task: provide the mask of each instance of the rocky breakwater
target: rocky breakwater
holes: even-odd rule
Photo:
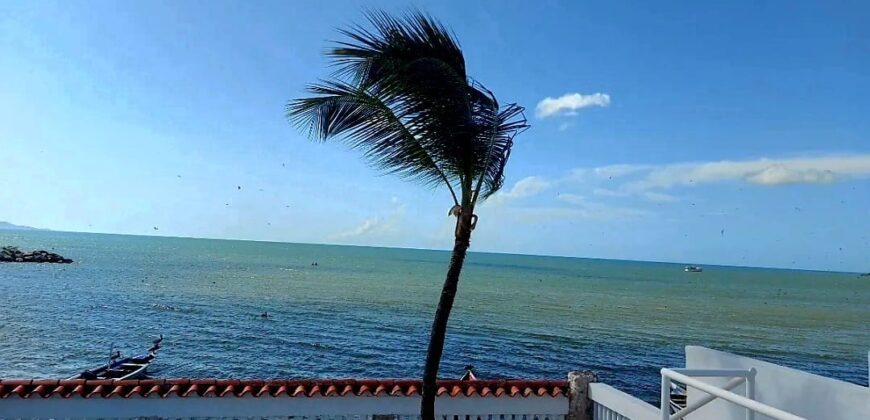
[[[60,255],[43,250],[38,250],[30,252],[23,252],[16,247],[8,246],[0,248],[0,262],[20,262],[43,263],[72,263],[73,261]]]

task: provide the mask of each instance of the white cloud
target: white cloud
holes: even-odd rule
[[[361,224],[349,230],[332,235],[330,238],[335,240],[339,240],[355,238],[363,236],[383,227],[384,226],[382,218],[375,216],[367,219]]]
[[[645,166],[642,170],[646,172],[640,179],[625,184],[623,188],[628,191],[636,192],[725,181],[735,181],[764,186],[775,186],[791,184],[827,184],[844,180],[870,177],[870,154],[770,159],[765,158],[752,160],[681,163],[656,166]]]
[[[651,212],[639,209],[612,206],[601,203],[586,203],[573,207],[528,207],[512,209],[511,215],[522,222],[529,223],[538,223],[559,220],[595,220],[604,221],[629,219],[652,215]]]
[[[622,164],[616,164],[614,165],[610,165],[594,168],[593,172],[600,178],[608,178],[608,179],[626,176],[634,173],[653,168],[652,166],[648,165]]]
[[[571,204],[584,204],[586,199],[584,196],[575,194],[567,193],[561,193],[563,194],[558,194],[556,198],[561,201]]]
[[[668,202],[675,202],[679,201],[679,198],[668,194],[657,192],[649,191],[642,194],[646,199],[653,202],[663,203]]]
[[[571,208],[557,208],[535,209],[527,209],[526,212],[534,216],[541,216],[550,215],[555,218],[570,219],[588,219],[605,220],[631,218],[642,216],[650,215],[651,213],[647,211],[633,208],[611,206],[603,203],[588,201],[585,196],[569,193],[562,193],[557,195],[556,199],[575,207]]]
[[[628,192],[609,189],[603,188],[597,188],[593,190],[593,194],[600,196],[617,197],[622,197],[630,195]]]
[[[747,180],[753,183],[764,185],[773,185],[795,183],[830,183],[835,181],[834,174],[832,170],[821,170],[812,168],[800,169],[789,168],[779,165],[774,165],[756,173],[748,176]]]
[[[563,203],[564,207],[501,207],[501,211],[519,221],[536,223],[548,220],[574,220],[583,219],[606,220],[633,218],[656,214],[642,209],[616,206],[606,203],[589,201],[582,193],[590,193],[607,201],[618,199],[640,199],[654,203],[667,203],[680,201],[679,197],[666,193],[668,189],[680,186],[692,186],[720,182],[739,182],[766,187],[794,184],[825,184],[853,179],[870,178],[870,154],[847,155],[744,160],[679,163],[655,165],[621,164],[587,168],[576,168],[561,178],[549,179],[539,176],[532,176],[521,179],[508,191],[499,193],[491,199],[497,204],[516,199],[535,196],[544,191],[557,188],[563,191],[555,196],[557,202]]]
[[[595,106],[602,107],[606,107],[611,103],[609,94],[597,93],[586,95],[578,93],[569,93],[557,98],[547,97],[538,103],[536,109],[536,116],[539,118],[546,118],[552,116],[561,114],[566,115],[576,115],[576,111],[583,108]]]
[[[559,131],[564,131],[570,128],[571,124],[567,122],[564,122],[560,124],[558,128]]]
[[[523,198],[536,195],[550,188],[552,183],[544,178],[539,176],[530,176],[517,181],[509,191],[505,192],[500,192],[491,197],[489,201],[496,203],[502,203],[508,200]]]
[[[626,176],[655,168],[654,166],[648,165],[622,164],[609,165],[596,167],[576,168],[572,169],[561,181],[580,182],[599,182],[603,180],[610,180]],[[600,195],[607,195],[606,192]]]
[[[367,239],[375,237],[379,238],[398,233],[406,212],[405,205],[400,203],[398,197],[392,197],[391,202],[394,206],[390,212],[384,215],[373,216],[366,219],[360,224],[347,230],[330,235],[328,239],[342,242],[347,241],[353,241]]]

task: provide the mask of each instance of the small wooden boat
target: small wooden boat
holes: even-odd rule
[[[474,366],[472,365],[466,365],[464,374],[461,376],[460,381],[474,381],[478,379],[475,374],[474,371]]]
[[[122,358],[119,351],[114,351],[110,352],[109,363],[90,370],[85,371],[67,379],[138,379],[145,376],[148,367],[155,357],[163,339],[162,334],[158,339],[154,340],[152,347],[148,349],[147,353],[136,356]]]

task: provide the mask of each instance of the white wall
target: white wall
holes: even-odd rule
[[[69,398],[57,396],[42,398],[36,395],[26,399],[13,395],[0,400],[0,419],[11,418],[95,418],[166,417],[170,418],[189,417],[266,417],[296,415],[359,415],[386,414],[419,415],[420,397],[372,396],[289,397],[253,396],[249,395],[242,397],[185,397],[171,396],[164,398],[157,396],[123,398],[119,396],[104,398],[97,396],[87,399],[74,395]],[[568,399],[564,394],[557,397],[545,396],[513,397],[443,396],[436,399],[436,411],[437,415],[472,414],[566,414],[568,409]]]
[[[714,369],[721,368],[744,369],[755,368],[757,372],[756,381],[756,400],[799,416],[809,419],[829,420],[842,419],[870,419],[870,388],[808,373],[758,360],[697,346],[686,346],[686,367],[692,369]],[[718,399],[686,417],[690,420],[745,420],[745,409]],[[689,404],[706,394],[689,388],[688,400]],[[709,383],[721,386],[727,379],[698,378]],[[742,396],[745,388],[739,385],[732,391]],[[756,420],[767,420],[767,416],[756,414]]]
[[[624,419],[639,420],[660,420],[660,409],[624,392],[602,383],[590,383],[588,396],[595,404],[593,411],[593,420],[613,419],[618,420]]]

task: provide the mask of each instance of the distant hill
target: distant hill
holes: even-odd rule
[[[32,228],[34,227],[15,225],[7,222],[1,221],[0,222],[0,230],[37,230],[37,228]]]

